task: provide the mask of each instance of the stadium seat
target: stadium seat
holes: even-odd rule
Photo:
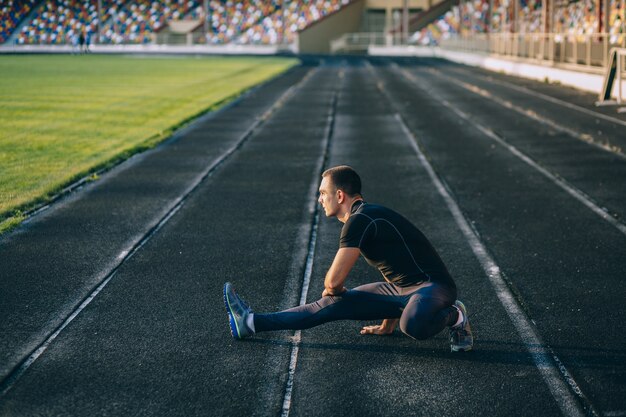
[[[148,43],[152,41],[154,32],[164,26],[168,20],[182,20],[192,18],[198,19],[203,16],[199,2],[195,0],[167,0],[163,1],[137,0],[128,2],[120,2],[119,8],[109,12],[104,28],[104,43]]]
[[[0,43],[5,43],[24,17],[32,10],[37,0],[9,0],[0,3]]]

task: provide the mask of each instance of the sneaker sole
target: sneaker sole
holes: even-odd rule
[[[451,346],[451,352],[468,352],[472,350],[473,348],[473,346],[463,347],[455,347]]]
[[[231,332],[231,336],[235,339],[241,339],[236,322],[234,319],[228,299],[226,288],[227,286],[225,283],[223,291],[223,296],[225,307],[229,317],[229,323]]]
[[[456,300],[455,303],[455,305],[461,309],[462,313],[466,318],[467,316],[467,310],[464,304],[464,303],[459,300]]]
[[[451,346],[451,351],[454,352],[467,352],[472,350],[473,348],[473,342],[472,340],[472,345],[465,347],[455,346]],[[464,303],[459,300],[456,300],[455,303],[456,306],[459,307],[466,319],[469,319],[468,316],[466,307],[465,307]]]

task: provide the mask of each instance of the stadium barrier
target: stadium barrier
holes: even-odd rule
[[[623,102],[623,88],[622,81],[624,78],[626,67],[626,48],[612,48],[609,54],[609,60],[606,69],[603,87],[597,105],[616,104],[621,105]],[[615,83],[617,92],[616,95],[617,100],[615,102],[612,98]]]
[[[532,33],[528,34],[512,33],[494,33],[490,34],[479,34],[468,36],[454,36],[441,41],[441,48],[493,54],[507,57],[546,62],[550,64],[569,64],[593,68],[602,69],[606,67],[610,48],[618,46],[624,43],[625,39],[612,39],[611,35],[607,33],[584,34],[578,35],[555,33]]]
[[[465,36],[451,36],[440,41],[440,47],[444,49],[499,56],[507,58],[519,59],[552,65],[557,64],[575,66],[577,70],[583,67],[592,72],[601,73],[608,63],[609,57],[609,50],[614,47],[626,46],[626,35],[617,38],[607,33],[601,33],[581,35],[573,35],[557,33],[492,33],[490,34],[476,34]],[[331,53],[368,51],[370,47],[419,47],[420,45],[412,44],[409,37],[409,42],[400,34],[368,33],[349,33],[331,41]]]
[[[223,45],[211,45],[201,44],[185,45],[131,44],[117,44],[113,45],[101,44],[92,44],[90,47],[90,52],[100,54],[184,54],[211,55],[275,55],[279,53],[296,53],[290,47],[292,45],[235,45],[231,44]],[[73,53],[75,49],[70,45],[0,45],[0,54],[64,54]]]

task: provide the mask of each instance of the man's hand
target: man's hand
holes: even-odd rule
[[[384,319],[381,325],[366,326],[361,329],[360,334],[386,335],[392,334],[394,331],[400,319]]]
[[[340,295],[347,291],[347,288],[345,287],[341,287],[343,288],[339,291],[335,290],[331,291],[327,288],[325,288],[322,294],[322,297],[329,296],[335,296]]]

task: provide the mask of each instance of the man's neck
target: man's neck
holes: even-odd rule
[[[357,195],[353,197],[346,200],[344,204],[342,205],[343,207],[342,214],[336,217],[341,223],[346,223],[352,213],[352,208],[355,203],[355,202],[364,200],[363,199],[362,195]]]

